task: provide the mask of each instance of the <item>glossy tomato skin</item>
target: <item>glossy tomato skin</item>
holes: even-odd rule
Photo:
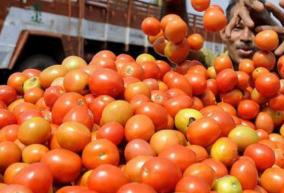
[[[48,166],[48,167],[52,174],[55,181],[62,183],[66,183],[74,181],[79,175],[80,174],[81,166],[81,161],[80,157],[76,154],[68,150],[64,149],[55,149],[48,152],[42,157],[41,162]]]
[[[237,74],[234,70],[230,69],[225,69],[223,70],[217,74],[216,81],[218,89],[219,92],[224,93],[225,93],[229,91],[233,90],[238,83],[238,79]]]
[[[68,92],[70,93],[65,93],[58,98],[54,104],[52,108],[52,117],[53,123],[57,124],[58,125],[62,123],[65,115],[69,112],[68,111],[72,109],[73,107],[78,105],[83,106],[87,106],[85,99],[83,96],[77,93],[73,92]]]
[[[257,90],[262,96],[267,97],[272,97],[276,95],[280,88],[280,81],[276,74],[270,73],[265,74],[260,75],[256,78],[255,85],[255,86]]]
[[[103,139],[103,138],[107,139],[111,141],[116,145],[120,144],[124,138],[124,130],[123,126],[119,123],[115,122],[111,122],[109,123],[108,123],[99,128],[96,134],[98,140],[99,139]]]
[[[16,174],[12,180],[12,184],[18,184],[23,185],[29,188],[34,193],[48,193],[51,186],[52,186],[53,178],[51,173],[47,166],[43,163],[35,163],[26,167]]]
[[[120,157],[119,152],[117,147],[114,143],[109,140],[105,139],[99,139],[91,142],[86,145],[82,153],[82,161],[84,166],[89,169],[94,169],[100,165],[105,164],[107,164],[118,165]]]
[[[134,139],[127,143],[124,150],[124,156],[127,161],[128,161],[134,158],[135,157],[142,155],[145,156],[155,156],[156,154],[153,149],[147,141],[140,139]]]
[[[137,183],[129,183],[124,185],[116,192],[119,193],[127,193],[131,192],[140,193],[156,193],[156,191],[150,186],[145,184]]]
[[[258,170],[263,171],[268,168],[272,167],[272,166],[275,162],[275,155],[272,149],[266,145],[258,143],[257,144],[253,144],[248,146],[245,150],[244,155],[249,157],[253,159],[255,162],[256,166]]]
[[[178,181],[181,177],[182,175],[181,171],[177,165],[176,165],[172,162],[164,158],[153,158],[148,161],[144,164],[141,172],[142,178],[142,182],[151,186],[159,193],[168,193],[172,192],[175,188],[175,186]]]
[[[215,171],[216,177],[216,178],[220,178],[226,175],[228,175],[228,170],[225,165],[221,162],[213,159],[212,158],[208,158],[201,162],[209,166]]]
[[[16,91],[13,87],[5,85],[0,85],[0,100],[6,104],[7,105],[9,105],[12,101],[16,100],[17,96],[17,92]]]
[[[60,96],[65,92],[63,88],[60,86],[51,86],[47,88],[44,93],[43,96],[45,103],[48,107],[52,108],[53,105]]]
[[[0,107],[0,128],[2,128],[8,125],[12,124],[16,124],[17,122],[17,120],[14,114],[11,112],[5,109],[1,109]]]
[[[183,171],[190,165],[196,162],[196,156],[194,152],[188,148],[181,145],[174,145],[164,149],[159,155],[159,157],[165,158],[168,159],[177,165],[178,165],[181,170],[182,171]]]
[[[238,114],[241,118],[246,119],[252,119],[256,117],[258,113],[260,108],[259,104],[252,100],[243,100],[239,103],[238,108]]]
[[[94,191],[90,190],[86,187],[78,186],[65,186],[56,191],[56,193],[97,193]]]
[[[210,193],[210,186],[205,181],[198,177],[194,176],[185,176],[187,177],[183,177],[177,184],[175,190],[176,192],[180,192],[205,193]]]
[[[118,191],[120,187],[128,183],[128,180],[123,173],[120,168],[117,167],[112,165],[107,164],[103,164],[94,169],[90,175],[87,182],[89,189],[96,191],[100,193],[113,193]]]
[[[13,184],[9,185],[7,185],[4,187],[1,186],[0,188],[0,192],[3,193],[33,193],[30,189],[25,186],[21,185]]]
[[[258,172],[254,162],[249,161],[244,159],[239,159],[239,160],[235,162],[232,166],[230,173],[230,175],[237,177],[242,186],[243,189],[255,189],[256,186],[258,182]]]
[[[102,68],[97,68],[92,74],[89,79],[89,86],[91,91],[93,95],[97,96],[102,95],[108,95],[114,97],[116,97],[122,94],[124,90],[124,86],[122,77],[115,71],[110,69]]]
[[[284,170],[281,168],[275,168],[271,167],[273,168],[269,168],[263,172],[260,178],[260,183],[262,187],[270,193],[277,193],[281,191],[283,189],[284,185]]]

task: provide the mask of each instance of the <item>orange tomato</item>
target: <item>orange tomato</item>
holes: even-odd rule
[[[272,51],[278,47],[279,43],[279,39],[278,35],[275,31],[271,30],[264,30],[260,32],[259,32],[256,36],[254,40],[257,47],[258,48],[262,50],[271,51]]]

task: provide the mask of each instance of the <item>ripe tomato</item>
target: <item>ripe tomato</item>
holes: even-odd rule
[[[0,142],[5,141],[12,141],[12,142],[16,140],[17,138],[17,134],[19,126],[20,125],[15,124],[11,124],[6,126],[2,128],[1,127],[0,134]]]
[[[191,4],[193,8],[197,11],[201,12],[206,10],[208,8],[210,4],[210,0],[191,0]]]
[[[221,129],[221,136],[227,136],[232,129],[235,128],[236,124],[235,124],[233,119],[230,115],[229,113],[222,111],[216,110],[218,111],[214,111],[211,113],[206,115],[206,116],[215,120],[219,125]]]
[[[89,129],[84,125],[78,122],[73,121],[69,121],[60,125],[57,129],[55,133],[56,138],[59,145],[63,148],[70,150],[74,152],[81,152],[84,148],[91,140],[91,133]]]
[[[136,157],[141,155],[142,156],[155,156],[156,154],[153,149],[147,141],[140,139],[134,139],[127,143],[124,150],[124,156],[126,160],[127,161],[128,161]]]
[[[254,162],[249,161],[244,159],[239,159],[233,164],[230,173],[230,175],[237,177],[242,186],[243,189],[255,189],[256,186],[258,182],[258,172]]]
[[[39,162],[44,155],[45,154],[50,150],[45,146],[40,144],[33,144],[25,147],[22,152],[22,158],[23,162],[28,163],[30,163]]]
[[[128,180],[121,170],[121,169],[115,166],[107,164],[103,164],[95,168],[91,173],[88,179],[88,185],[89,189],[102,193],[112,193],[116,192],[124,185],[128,183]]]
[[[180,179],[180,180],[177,184],[175,190],[177,192],[181,192],[204,193],[210,193],[210,185],[208,184],[202,179],[198,177],[194,176],[187,176]]]
[[[78,106],[75,106],[68,111],[69,112],[65,114],[63,121],[63,123],[67,122],[72,121],[80,123],[84,125],[90,129],[92,129],[94,124],[93,115],[91,111],[85,106],[81,106],[77,105]]]
[[[218,9],[214,8],[211,5],[205,12],[203,18],[203,22],[204,28],[208,31],[212,31],[214,32],[222,30],[227,24],[227,19],[223,12]]]
[[[123,171],[129,180],[133,182],[141,182],[141,171],[144,164],[149,160],[153,158],[152,156],[146,156],[140,155],[142,156],[137,156],[128,161],[125,166]]]
[[[190,49],[188,41],[186,39],[182,39],[180,43],[176,43],[176,44],[170,41],[166,42],[165,48],[164,49],[164,53],[167,58],[172,62],[179,65],[179,64],[183,62],[187,59]]]
[[[173,97],[165,101],[163,104],[169,114],[173,117],[182,109],[189,108],[191,107],[193,102],[192,98],[186,95],[182,95],[174,97]]]
[[[17,123],[17,120],[14,114],[11,112],[5,109],[0,108],[0,128],[2,128],[9,125]]]
[[[136,110],[136,114],[143,114],[149,117],[153,121],[156,130],[165,129],[167,125],[167,118],[168,114],[165,108],[157,104],[151,102],[147,102],[137,108]]]
[[[163,78],[164,83],[166,83],[169,88],[177,88],[185,92],[187,95],[191,96],[192,94],[192,88],[189,82],[188,81],[183,75],[179,74],[178,73],[173,71],[170,71],[166,73]]]
[[[53,181],[52,175],[48,167],[43,163],[38,162],[40,163],[34,163],[27,166],[17,173],[12,180],[12,184],[16,184],[23,185],[30,189],[33,193],[48,193]]]
[[[144,33],[149,36],[154,36],[158,34],[161,30],[161,25],[158,19],[157,19],[153,17],[148,17],[144,19],[141,25],[141,28]]]
[[[203,93],[206,89],[207,87],[207,83],[206,79],[201,73],[199,74],[191,74],[187,73],[185,76],[190,84],[192,88],[192,94],[195,95],[199,95]]]
[[[221,133],[221,129],[218,123],[218,122],[211,118],[204,117],[195,121],[188,126],[186,135],[190,143],[195,145],[199,145],[205,147],[209,146],[210,145],[219,137]]]
[[[18,93],[22,93],[23,91],[23,85],[26,79],[27,80],[28,78],[24,73],[20,72],[14,72],[16,73],[11,74],[8,79],[7,84],[9,86],[15,88]]]
[[[217,160],[211,159],[213,158],[208,158],[201,162],[209,166],[215,171],[216,179],[219,178],[224,177],[222,176],[228,175],[228,171],[225,165],[221,162]]]
[[[257,90],[258,90],[260,94],[266,97],[271,97],[275,95],[276,95],[280,88],[280,81],[278,77],[274,74],[270,73],[266,73],[268,74],[265,74],[258,76],[255,82],[255,86]]]
[[[209,156],[207,151],[204,147],[197,145],[190,145],[186,147],[190,149],[195,153],[196,157],[196,162],[200,162],[208,158]]]
[[[39,76],[41,71],[37,69],[29,68],[24,70],[23,69],[23,74],[24,74],[29,78],[33,77],[34,76]]]
[[[274,97],[271,100],[270,98],[269,105],[273,110],[279,111],[283,111],[284,109],[284,95],[282,94],[278,94],[278,95]]]
[[[23,122],[20,126],[18,130],[18,139],[23,143],[26,145],[28,145],[38,143],[42,143],[47,142],[45,141],[49,139],[51,132],[51,127],[49,122],[43,118],[39,117],[34,117],[32,118],[27,120]]]
[[[122,125],[116,122],[112,122],[105,124],[97,130],[96,135],[97,139],[101,139],[104,138],[109,140],[115,144],[116,145],[120,144],[122,141],[124,137],[124,129]]]
[[[141,173],[142,179],[142,183],[152,186],[157,192],[161,192],[168,193],[173,192],[174,189],[176,184],[181,177],[182,175],[181,171],[177,165],[176,165],[172,162],[164,158],[156,157],[158,158],[153,158],[149,160],[143,165]]]
[[[7,185],[0,188],[0,192],[3,193],[34,193],[31,191],[32,190],[23,185],[11,184],[12,185]]]
[[[87,106],[85,99],[83,96],[77,93],[73,92],[68,92],[70,93],[65,93],[58,98],[54,104],[52,108],[52,119],[54,123],[59,125],[60,124],[63,122],[64,117],[73,107],[78,105],[83,106]]]
[[[12,180],[16,174],[24,168],[29,165],[29,164],[21,162],[17,162],[12,164],[8,167],[7,167],[4,173],[3,177],[4,177],[3,179],[6,184],[11,184],[12,182]]]
[[[47,88],[44,93],[43,96],[45,103],[48,107],[52,108],[53,105],[60,96],[65,92],[63,88],[59,86],[51,86]]]
[[[255,124],[257,129],[261,129],[267,132],[268,133],[272,133],[272,132],[274,129],[274,124],[272,118],[270,114],[266,112],[260,112],[257,116],[255,122]]]
[[[0,168],[1,170],[5,169],[10,165],[21,160],[21,151],[19,147],[14,143],[9,141],[5,141],[0,143]]]
[[[142,139],[146,141],[150,140],[151,136],[155,133],[155,126],[153,122],[148,116],[140,114],[132,116],[126,123],[125,128],[125,136],[128,142],[134,139]]]
[[[201,49],[202,48],[204,43],[204,39],[200,34],[196,33],[195,34],[191,34],[187,39],[190,48],[197,51]]]
[[[188,148],[178,144],[165,148],[160,154],[159,152],[159,157],[164,158],[165,158],[171,161],[175,164],[180,168],[182,172],[190,165],[196,162],[196,156],[194,152]]]
[[[160,75],[160,69],[156,63],[155,60],[153,61],[144,61],[140,63],[141,66],[144,72],[143,78],[145,79],[152,78],[157,79]]]
[[[281,168],[269,168],[263,172],[260,178],[260,183],[262,187],[270,193],[278,193],[283,189],[284,185],[284,170]]]
[[[127,193],[131,192],[140,193],[156,193],[156,191],[150,186],[145,184],[137,183],[129,183],[124,185],[116,192],[119,193]]]
[[[33,87],[35,88],[32,88],[28,90],[24,93],[24,98],[26,102],[32,103],[34,104],[43,96],[44,92],[43,90],[37,87]]]
[[[127,63],[121,67],[122,68],[117,69],[117,71],[121,76],[126,77],[134,77],[140,79],[138,80],[142,80],[144,77],[144,71],[141,65],[140,65],[135,62],[129,62],[131,63]]]
[[[190,176],[195,176],[200,178],[204,180],[210,187],[212,186],[215,179],[215,171],[209,166],[203,163],[197,163],[190,165],[184,172],[183,177]]]
[[[64,77],[64,88],[66,92],[73,92],[84,93],[86,88],[88,84],[89,75],[85,72],[81,70],[71,70],[73,71],[69,71]]]
[[[173,22],[172,21],[181,19],[180,16],[179,16],[175,14],[169,14],[165,15],[163,18],[162,16],[161,23],[162,28],[164,31],[166,26],[169,22]]]
[[[251,100],[243,100],[239,103],[238,108],[238,114],[241,118],[248,119],[252,119],[256,117],[259,111],[259,106],[255,101]]]
[[[171,66],[166,62],[162,60],[156,60],[156,63],[160,70],[160,76],[158,77],[162,78],[167,72],[171,70]]]
[[[275,31],[271,30],[264,30],[260,32],[256,35],[256,36],[254,40],[255,41],[256,47],[262,50],[268,51],[272,51],[278,47],[279,43],[279,39],[278,35]]]
[[[249,157],[253,159],[255,162],[256,166],[258,170],[263,171],[266,169],[271,167],[275,162],[275,156],[273,150],[269,147],[263,144],[257,143],[255,144],[249,145],[245,150],[244,155]]]
[[[113,101],[114,101],[114,98],[111,97],[107,95],[101,95],[97,97],[96,97],[93,102],[89,105],[90,110],[91,110],[94,117],[94,122],[98,124],[100,121],[103,110],[107,104],[108,104]]]
[[[244,72],[248,74],[252,74],[252,73],[254,70],[255,69],[253,61],[250,59],[242,59],[239,64],[239,68],[238,68],[239,70]]]
[[[238,78],[236,72],[234,70],[230,69],[225,69],[223,70],[217,74],[216,81],[217,86],[219,91],[222,93],[227,93],[229,91],[233,90],[236,85],[237,87],[238,82]]]
[[[144,95],[137,95],[135,96],[134,96],[130,102],[131,105],[133,110],[136,111],[138,107],[142,105],[142,104],[146,102],[150,102],[150,98]]]
[[[94,191],[90,190],[86,187],[78,186],[65,186],[56,191],[56,193],[97,193]]]
[[[255,68],[259,67],[263,67],[269,70],[269,71],[273,69],[276,63],[276,59],[274,54],[272,52],[264,51],[257,51],[253,56],[253,58],[252,58]]]
[[[127,101],[131,101],[132,98],[137,95],[144,95],[150,97],[151,93],[150,89],[146,84],[146,83],[139,81],[141,82],[132,83],[128,85],[125,89],[124,93],[124,97]]]
[[[122,94],[124,90],[123,80],[121,76],[115,71],[110,69],[104,68],[97,68],[90,76],[89,81],[89,85],[91,93],[96,96],[103,95],[108,95],[114,97],[116,97]]]
[[[188,27],[186,23],[181,19],[176,19],[169,22],[165,25],[164,34],[164,35],[166,38],[168,40],[174,43],[180,43],[187,35],[188,31]]]
[[[16,100],[17,96],[17,94],[16,89],[10,86],[6,85],[0,85],[0,101],[4,102],[7,106],[8,105],[15,100]]]
[[[39,74],[39,78],[40,84],[43,88],[45,88],[49,87],[54,80],[60,77],[64,77],[68,70],[65,66],[61,65],[53,65],[51,66],[50,66],[45,69]]]
[[[112,60],[116,60],[116,56],[112,51],[108,50],[102,50],[98,52],[92,57],[95,58],[108,58]]]
[[[233,64],[229,56],[225,54],[218,56],[214,61],[213,66],[214,64],[214,68],[216,71],[216,73],[218,73],[225,69],[231,69],[233,68]]]
[[[107,68],[111,69],[116,70],[116,65],[114,60],[110,58],[97,57],[93,57],[90,63],[89,64],[89,65],[94,67],[95,68]]]
[[[81,160],[79,156],[77,154],[70,151],[66,149],[55,149],[48,152],[42,157],[41,162],[48,166],[49,169],[55,181],[62,183],[68,183],[73,181],[79,176],[81,169]]]
[[[120,156],[119,157],[119,153],[118,149],[115,144],[110,141],[106,139],[99,139],[94,141],[93,141],[86,145],[82,153],[82,161],[84,166],[89,169],[93,169],[100,165],[105,164],[109,164],[118,165]]]

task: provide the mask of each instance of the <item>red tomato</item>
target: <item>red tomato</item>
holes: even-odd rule
[[[77,93],[73,92],[68,92],[70,93],[65,93],[58,98],[54,104],[52,108],[52,117],[53,123],[58,124],[58,125],[62,123],[65,115],[75,106],[79,105],[82,106],[87,106],[85,99],[83,96]]]
[[[185,176],[187,177],[183,177],[177,184],[175,190],[176,192],[180,192],[197,193],[210,193],[210,185],[208,184],[202,179],[198,177],[194,176]]]
[[[263,171],[268,168],[272,167],[272,166],[275,162],[275,155],[272,149],[269,147],[263,144],[258,143],[256,144],[252,144],[247,147],[244,152],[244,156],[245,155],[251,158],[255,161],[256,166],[258,170]]]
[[[0,107],[0,128],[2,128],[8,125],[15,124],[17,123],[17,120],[14,114],[11,112],[5,109],[1,109]]]
[[[94,191],[90,190],[86,187],[78,186],[65,186],[56,191],[56,193],[97,193]]]
[[[0,139],[1,143],[3,141],[15,141],[17,138],[17,134],[19,126],[20,125],[15,124],[11,124],[9,125],[8,125],[4,127],[0,130]]]
[[[4,85],[0,85],[0,101],[4,102],[7,106],[8,105],[15,100],[16,100],[17,96],[17,92],[16,92],[15,88],[14,88],[10,86]]]
[[[187,137],[191,144],[198,145],[205,147],[209,146],[210,145],[215,142],[215,140],[219,137],[221,133],[221,129],[218,123],[218,122],[211,118],[204,117],[202,118],[197,120],[190,124],[187,129]]]
[[[96,96],[103,95],[108,95],[113,97],[117,97],[123,93],[124,89],[124,85],[122,77],[115,71],[110,69],[104,68],[97,68],[90,76],[89,81],[89,85],[91,93]]]
[[[160,70],[160,76],[158,77],[162,78],[167,72],[171,70],[171,66],[166,62],[162,60],[156,60],[156,63]]]
[[[164,104],[163,104],[169,114],[173,117],[178,113],[178,111],[182,109],[191,107],[193,102],[191,97],[190,97],[186,95],[181,95],[179,96],[173,97],[165,101]]]
[[[98,124],[100,123],[100,121],[102,114],[103,110],[105,107],[106,106],[110,103],[114,101],[114,98],[110,97],[112,96],[105,95],[101,95],[97,97],[96,97],[93,102],[89,105],[89,107],[93,114],[94,118],[94,122]]]
[[[284,170],[281,168],[269,168],[263,172],[260,178],[260,183],[262,187],[270,193],[279,193],[284,187]]]
[[[218,9],[217,10],[214,6],[214,9],[211,5],[205,12],[203,18],[203,24],[205,29],[209,31],[213,31],[214,32],[222,30],[226,25],[227,23],[227,19],[224,13]]]
[[[156,155],[153,149],[147,141],[140,139],[135,139],[128,142],[128,143],[125,147],[124,152],[124,156],[127,161],[131,160],[132,159],[137,156],[141,155],[148,156],[154,156]]]
[[[161,71],[160,73],[160,68],[158,66],[155,61],[144,61],[140,63],[141,66],[144,72],[144,79],[153,78],[157,79],[160,75]]]
[[[276,74],[270,73],[266,73],[268,74],[263,74],[257,77],[255,82],[255,86],[257,90],[262,96],[267,97],[271,97],[275,96],[278,92],[280,88],[280,81]]]
[[[174,163],[180,168],[182,172],[190,165],[196,162],[196,156],[194,152],[188,148],[181,145],[177,144],[164,149],[159,155],[159,157],[168,159]]]
[[[249,161],[244,159],[239,159],[239,160],[235,162],[232,166],[230,173],[230,175],[237,177],[242,186],[243,189],[255,189],[256,186],[258,181],[258,172],[254,162]]]
[[[1,170],[5,169],[10,165],[21,160],[21,149],[14,143],[9,141],[5,141],[0,143],[0,168]]]
[[[48,193],[50,188],[51,188],[53,179],[50,171],[48,167],[43,163],[34,163],[24,168],[16,174],[12,180],[12,184],[18,184],[23,185],[30,189],[34,193]]]
[[[62,183],[68,183],[74,181],[79,176],[81,169],[81,160],[79,156],[71,151],[64,149],[55,149],[46,153],[42,158],[41,162],[42,162],[47,165],[49,169],[52,174],[55,181]]]
[[[136,114],[143,114],[149,117],[153,121],[156,130],[164,129],[166,128],[168,119],[167,118],[168,114],[165,108],[157,104],[151,102],[147,102],[137,108],[136,110]]]
[[[238,79],[237,74],[233,69],[225,69],[223,70],[217,74],[216,81],[217,86],[219,91],[222,93],[227,93],[229,91],[233,90],[238,83]]]
[[[186,74],[185,76],[190,84],[192,88],[192,94],[195,95],[199,95],[203,93],[207,87],[207,82],[205,77],[201,74]]]
[[[210,187],[212,186],[215,179],[215,171],[209,166],[203,163],[197,163],[190,165],[184,172],[183,177],[190,176],[195,176],[200,178],[207,182],[207,183]]]
[[[219,178],[224,177],[222,176],[228,175],[228,171],[226,167],[222,162],[215,160],[211,158],[209,158],[201,162],[209,166],[214,170],[216,175],[216,179]]]
[[[118,165],[120,156],[119,157],[119,153],[118,149],[115,144],[110,141],[106,139],[100,139],[93,141],[86,145],[82,153],[82,161],[84,166],[89,169],[93,169],[103,164],[109,164]]]
[[[142,183],[147,184],[151,186],[159,193],[170,193],[174,191],[175,187],[176,184],[181,177],[182,175],[181,171],[177,165],[176,165],[172,162],[164,158],[162,158],[156,157],[158,158],[153,158],[149,160],[143,165],[141,173],[142,179]]]
[[[192,88],[190,84],[186,78],[182,75],[177,73],[178,72],[170,71],[164,75],[163,80],[167,85],[170,88],[178,88],[185,92],[187,95],[191,96],[192,94]]]
[[[270,98],[269,105],[273,110],[280,111],[284,111],[284,95],[282,94],[278,94],[278,95],[271,99]]]
[[[133,77],[138,79],[141,80],[144,78],[144,71],[142,67],[140,66],[142,65],[140,65],[135,62],[130,62],[128,63],[127,63],[120,68],[117,69],[117,71],[121,76],[126,77]]]
[[[94,124],[93,115],[91,111],[85,106],[81,106],[77,105],[79,106],[75,106],[68,111],[65,115],[63,119],[63,123],[65,122],[74,121],[80,123],[84,125],[90,129],[92,129]]]
[[[124,185],[116,192],[119,193],[128,193],[132,192],[139,193],[156,193],[156,191],[150,186],[145,184],[137,183],[129,183]]]
[[[159,21],[159,20],[154,17],[146,17],[143,21],[141,25],[141,28],[144,33],[149,36],[154,36],[158,34],[161,30],[161,25]]]
[[[33,193],[30,189],[23,185],[10,184],[12,185],[8,185],[0,188],[0,192],[3,193]]]
[[[210,4],[210,0],[191,0],[191,4],[193,8],[197,11],[201,12],[206,10],[208,8]]]
[[[248,119],[252,119],[256,117],[259,112],[259,108],[260,108],[258,104],[255,101],[251,100],[243,100],[239,103],[238,108],[238,114],[241,118]]]
[[[122,141],[124,137],[124,129],[122,125],[120,123],[116,122],[110,122],[105,124],[97,130],[96,135],[98,140],[99,139],[104,138],[109,140],[115,144],[116,145],[120,144]]]
[[[44,93],[43,97],[45,102],[48,107],[52,108],[52,107],[58,98],[65,92],[63,88],[60,86],[51,86],[47,88]]]
[[[103,164],[95,168],[91,173],[88,179],[88,187],[92,190],[96,191],[100,193],[112,193],[116,192],[124,185],[128,183],[128,180],[123,173],[120,168],[117,167],[112,165],[107,164]]]

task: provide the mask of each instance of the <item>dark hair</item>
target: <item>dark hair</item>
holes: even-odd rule
[[[226,9],[226,12],[227,18],[230,18],[230,13],[232,9],[235,5],[237,3],[238,3],[239,0],[230,0],[228,5]],[[264,3],[267,1],[265,0],[259,0],[260,2]]]

